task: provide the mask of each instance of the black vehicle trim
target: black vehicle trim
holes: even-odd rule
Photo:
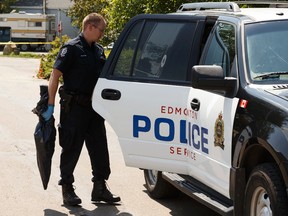
[[[235,203],[235,210],[240,211],[243,206],[246,183],[253,168],[262,163],[268,162],[277,164],[279,166],[286,189],[288,192],[288,172],[287,151],[285,151],[285,143],[287,148],[287,139],[283,131],[283,127],[285,127],[285,119],[281,117],[283,112],[281,106],[284,100],[271,95],[264,90],[260,91],[256,86],[246,85],[240,89],[239,98],[247,100],[248,104],[247,108],[242,108],[238,105],[234,121],[234,136],[232,142],[232,167],[230,175],[230,195]],[[283,119],[284,123],[282,127],[276,124],[275,119],[279,119]],[[268,134],[266,126],[267,127],[272,128]],[[275,101],[272,103],[267,101]],[[269,138],[269,141],[265,141]]]
[[[201,202],[203,204],[216,212],[222,215],[233,215],[233,201],[224,196],[190,176],[174,174],[175,173],[162,172],[162,176],[163,178],[174,186],[181,191],[194,199]]]

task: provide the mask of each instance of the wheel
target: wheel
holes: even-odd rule
[[[263,164],[256,167],[252,172],[247,183],[245,194],[245,206],[244,210],[246,216],[281,216],[288,215],[288,201],[284,183],[282,179],[281,174],[278,168],[275,164]]]
[[[31,51],[35,51],[38,47],[38,45],[36,44],[32,44],[28,46],[28,49]]]
[[[157,199],[171,197],[176,196],[179,192],[177,189],[162,178],[162,172],[154,170],[144,170],[144,176],[147,190],[150,196]]]
[[[21,44],[20,48],[22,52],[23,51],[28,51],[29,49],[29,45],[27,44]]]
[[[47,52],[51,50],[52,49],[52,45],[51,44],[47,44],[44,46],[44,50]]]

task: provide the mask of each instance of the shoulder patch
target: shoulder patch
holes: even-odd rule
[[[61,52],[60,55],[61,57],[65,57],[65,56],[67,52],[67,47],[64,47]]]

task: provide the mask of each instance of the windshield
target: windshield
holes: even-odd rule
[[[274,21],[272,22],[247,24],[245,28],[246,42],[246,54],[247,70],[252,81],[259,82],[267,82],[288,83],[288,21]]]

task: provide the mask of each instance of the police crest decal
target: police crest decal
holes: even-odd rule
[[[224,124],[222,112],[220,112],[217,119],[216,118],[214,129],[214,145],[217,146],[221,147],[224,151]]]

